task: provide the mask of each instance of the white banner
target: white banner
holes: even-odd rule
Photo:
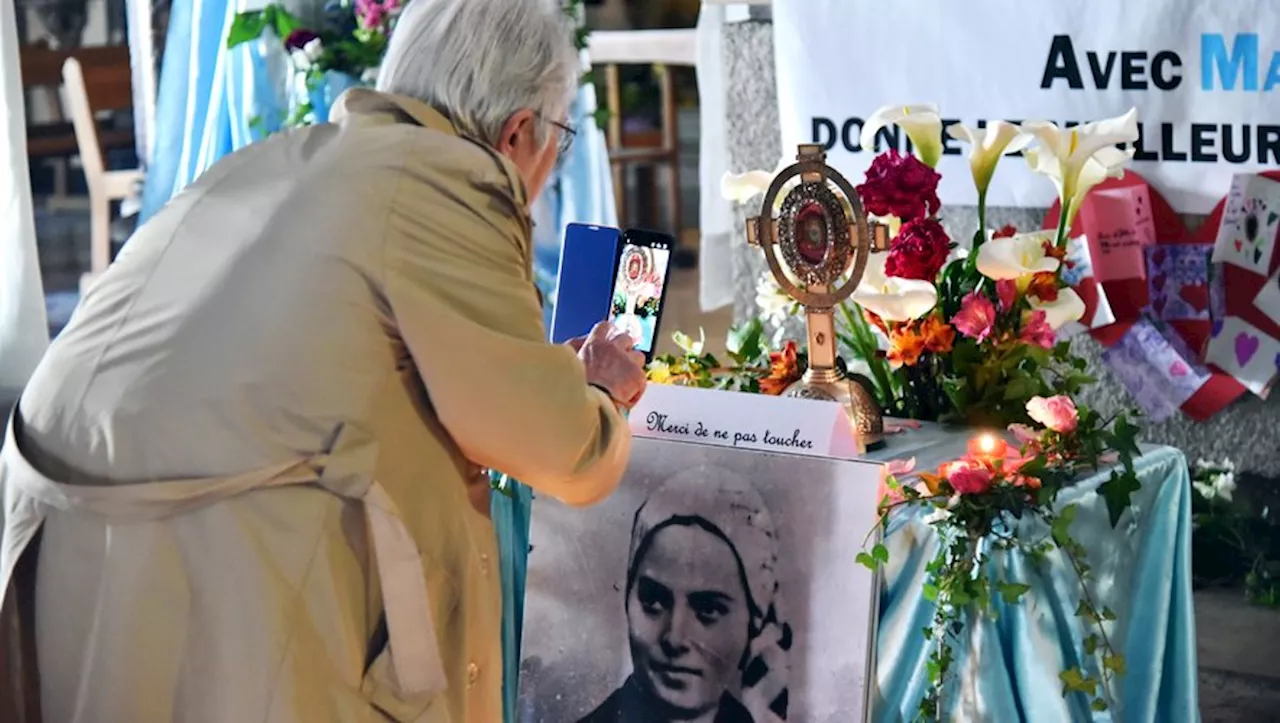
[[[780,115],[784,150],[806,141],[826,144],[830,163],[857,184],[873,157],[858,145],[863,119],[885,104],[938,103],[944,121],[976,126],[990,120],[1051,120],[1061,125],[1115,116],[1137,106],[1143,130],[1133,165],[1179,212],[1206,213],[1228,191],[1233,173],[1280,167],[1280,3],[1275,0],[1235,0],[1215,3],[1202,0],[1058,0],[1052,3],[1011,0],[774,0],[774,29]],[[1020,158],[1007,158],[998,169],[987,200],[990,206],[1045,207],[1057,198],[1050,182],[1031,173]],[[943,204],[976,204],[964,146],[947,138],[939,193]],[[880,151],[893,141],[892,128],[879,135]],[[906,135],[902,133],[897,147],[906,150]]]

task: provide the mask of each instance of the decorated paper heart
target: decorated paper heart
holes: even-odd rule
[[[1260,347],[1260,340],[1255,336],[1241,330],[1237,336],[1234,343],[1234,347],[1237,363],[1243,369]]]
[[[1163,295],[1157,295],[1152,302],[1152,306],[1157,316],[1162,317],[1167,303],[1167,297]]]
[[[1186,376],[1189,370],[1185,363],[1179,360],[1175,360],[1170,368],[1170,373],[1175,377],[1181,377]]]
[[[1151,278],[1152,287],[1158,291],[1162,291],[1167,279],[1164,274],[1159,274]]]
[[[1151,258],[1154,266],[1158,267],[1162,266],[1166,258],[1166,250],[1162,248],[1158,248],[1153,251]]]
[[[1209,291],[1206,284],[1197,284],[1193,285],[1184,285],[1179,292],[1179,296],[1191,306],[1198,313],[1202,313],[1209,307]]]

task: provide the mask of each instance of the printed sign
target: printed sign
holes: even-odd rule
[[[580,510],[540,497],[532,508],[517,722],[524,723],[615,723],[619,721],[723,721],[765,723],[796,721],[866,722],[875,682],[874,663],[879,576],[852,559],[876,524],[881,464],[864,461],[802,456],[642,437],[634,441],[629,467],[618,490],[601,504]]]
[[[1280,166],[1280,124],[1273,101],[1280,87],[1280,5],[1268,0],[1207,3],[1200,0],[1150,0],[1143,2],[1076,0],[1029,4],[1015,0],[866,0],[773,0],[773,14],[778,97],[783,149],[816,142],[828,148],[829,162],[857,184],[873,156],[859,145],[864,120],[882,106],[937,103],[945,122],[977,127],[996,119],[1010,121],[1045,120],[1064,125],[1119,116],[1137,106],[1141,128],[1132,165],[1180,212],[1208,214],[1229,185],[1232,174]],[[1018,158],[1005,158],[997,170],[986,201],[991,206],[1048,207],[1056,198],[1056,189]],[[938,170],[944,176],[938,192],[943,204],[974,205],[976,196],[964,145],[947,137]],[[878,149],[907,147],[906,135],[890,127],[878,135]]]
[[[720,446],[815,456],[851,458],[857,456],[857,441],[845,409],[833,402],[656,384],[650,384],[640,402],[629,413],[630,425],[634,436],[683,441]]]

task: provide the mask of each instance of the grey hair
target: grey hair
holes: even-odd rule
[[[376,82],[376,89],[424,101],[449,117],[460,129],[496,146],[503,124],[517,111],[527,108],[540,115],[542,122],[536,124],[537,140],[544,143],[549,131],[548,122],[559,120],[567,111],[581,72],[580,59],[573,42],[574,22],[555,0],[411,0],[397,21]]]

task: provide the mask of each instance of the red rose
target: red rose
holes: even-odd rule
[[[866,181],[856,189],[866,210],[876,216],[896,216],[904,222],[935,214],[941,205],[936,190],[941,175],[910,154],[903,155],[891,150],[876,157],[866,173]]]
[[[933,282],[946,262],[950,251],[950,239],[940,223],[930,218],[920,218],[904,224],[892,243],[886,261],[886,273],[890,276]]]
[[[310,42],[319,38],[318,34],[310,30],[300,28],[292,31],[284,41],[284,46],[286,50],[302,50]]]

